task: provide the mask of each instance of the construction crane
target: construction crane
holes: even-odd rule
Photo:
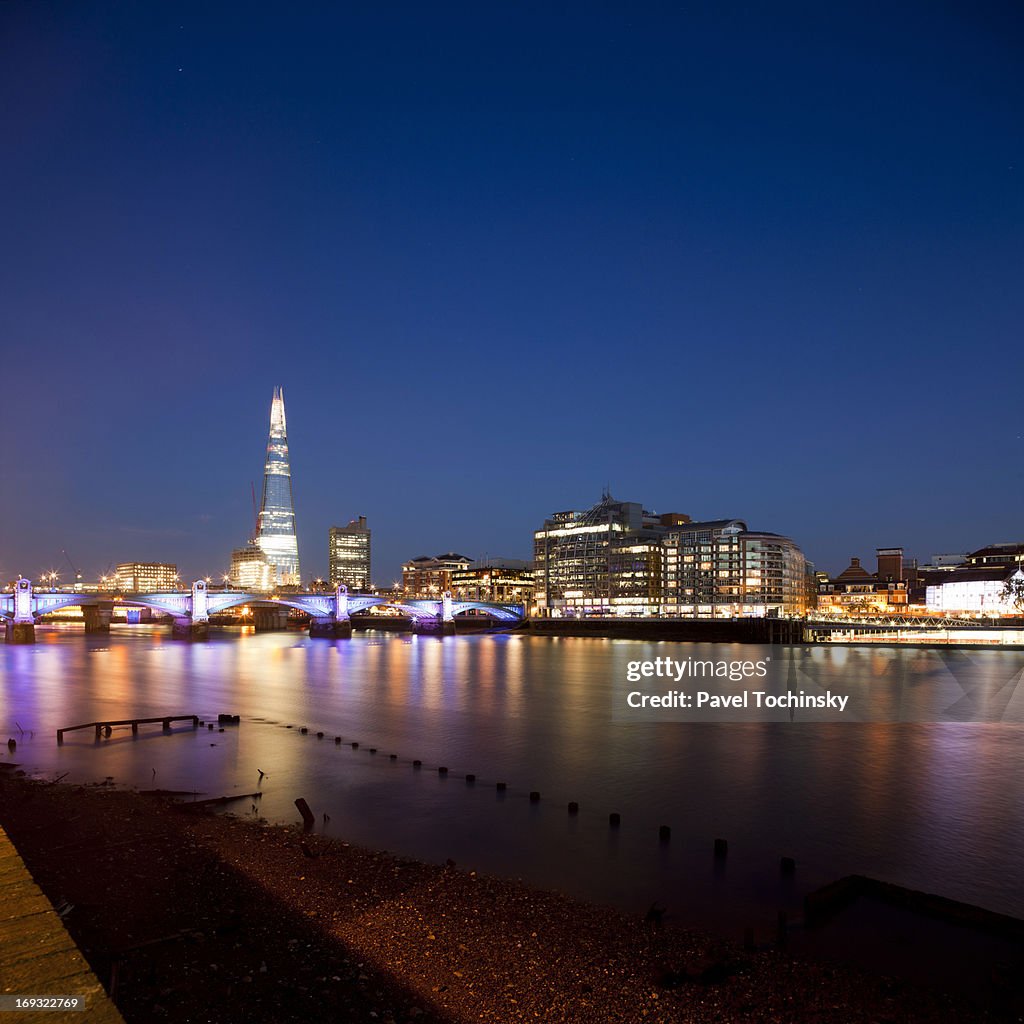
[[[71,568],[74,574],[74,590],[79,591],[82,586],[82,573],[80,572],[72,561],[66,549],[62,549],[62,553],[67,563]]]
[[[259,515],[257,511],[257,507],[254,481],[251,481],[252,506],[254,519],[254,529],[251,540],[254,544],[259,534]]]

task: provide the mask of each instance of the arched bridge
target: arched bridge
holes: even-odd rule
[[[34,626],[40,617],[67,607],[82,607],[87,632],[107,632],[109,628],[114,605],[148,608],[174,618],[174,636],[205,636],[211,616],[239,606],[251,606],[258,623],[261,615],[269,622],[282,623],[290,607],[311,615],[310,634],[314,636],[347,636],[351,634],[351,614],[377,607],[391,608],[410,617],[416,631],[454,633],[454,618],[471,609],[506,623],[517,623],[525,618],[525,609],[522,605],[456,600],[447,592],[439,599],[391,600],[380,595],[350,594],[345,586],[338,586],[333,593],[289,593],[272,596],[253,592],[210,590],[204,580],[193,582],[190,592],[122,593],[113,597],[108,595],[36,591],[29,579],[17,579],[12,593],[0,595],[0,617],[4,620],[8,642],[33,642]]]

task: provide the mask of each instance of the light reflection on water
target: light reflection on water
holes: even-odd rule
[[[365,634],[343,641],[312,640],[300,634],[218,633],[205,643],[176,643],[157,627],[116,627],[109,638],[86,637],[74,628],[39,629],[36,646],[0,646],[0,740],[19,738],[14,759],[33,772],[87,782],[112,776],[119,784],[196,791],[212,796],[252,792],[265,770],[259,813],[273,820],[297,821],[293,800],[299,795],[330,816],[329,832],[359,843],[526,880],[641,911],[657,898],[679,917],[730,927],[773,920],[777,907],[797,909],[804,891],[854,871],[1024,916],[1024,729],[1019,725],[813,723],[626,723],[612,720],[612,689],[624,679],[626,661],[692,652],[690,645],[505,635],[438,638]],[[818,648],[811,652],[823,678],[875,687],[883,700],[921,702],[955,662],[959,683],[1004,706],[1024,665],[1022,652]],[[192,713],[214,720],[219,712],[239,713],[243,724],[220,733],[177,726],[170,737],[152,725],[96,742],[90,730],[70,734],[58,748],[55,729],[96,720]],[[719,835],[731,843],[725,867],[713,865],[712,842]],[[893,656],[904,661],[904,690],[888,690]],[[785,853],[799,862],[795,880],[779,878],[778,858]],[[660,824],[672,826],[671,844],[658,843]],[[609,811],[623,815],[619,831],[608,829]],[[581,804],[578,818],[565,813],[569,799]],[[233,806],[238,814],[252,813],[247,799]],[[543,794],[539,805],[528,802],[532,788]]]

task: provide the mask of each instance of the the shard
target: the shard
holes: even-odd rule
[[[258,520],[256,544],[263,552],[268,563],[274,567],[274,579],[277,585],[296,585],[300,583],[300,570],[291,479],[283,390],[279,386],[274,392],[271,409],[270,429],[266,458],[262,502]]]

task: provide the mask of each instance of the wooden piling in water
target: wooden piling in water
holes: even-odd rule
[[[307,802],[304,798],[297,798],[294,802],[303,819],[305,831],[311,831],[315,824],[315,818]]]

